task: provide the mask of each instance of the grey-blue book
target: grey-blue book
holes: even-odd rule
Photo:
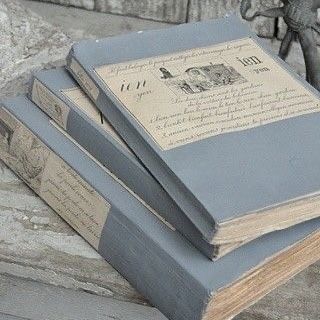
[[[211,245],[203,239],[201,234],[188,218],[161,186],[144,167],[111,126],[106,118],[101,116],[100,112],[67,71],[63,68],[49,70],[45,70],[35,73],[31,82],[29,95],[31,100],[51,118],[94,157],[114,174],[170,224],[179,230],[203,253],[211,259],[217,259],[244,243],[234,243],[223,245]]]
[[[187,216],[208,243],[218,245],[245,241],[319,217],[320,192],[320,114],[319,93],[276,56],[234,15],[224,19],[180,25],[166,29],[134,33],[94,41],[90,40],[78,43],[73,46],[68,59],[68,69],[129,146]]]
[[[208,259],[178,233],[156,215],[126,186],[79,145],[36,106],[24,96],[3,101],[0,108],[0,158],[84,238],[139,291],[170,320],[220,320],[229,319],[308,266],[320,259],[320,219],[309,221],[288,229],[265,235],[213,262]]]

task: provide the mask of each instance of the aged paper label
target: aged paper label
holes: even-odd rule
[[[82,85],[86,89],[93,100],[97,100],[99,94],[99,90],[95,84],[78,62],[74,59],[71,60],[70,68],[74,74],[77,78],[77,79]]]
[[[251,38],[247,38],[208,47],[195,49],[177,53],[112,65],[97,67],[95,72],[144,129],[163,150],[167,150],[217,135],[244,130],[311,113],[320,111],[319,98],[313,93],[307,89],[289,74]]]
[[[75,105],[87,115],[91,119],[98,124],[116,140],[120,144],[130,152],[131,152],[127,146],[116,132],[112,127],[105,117],[104,117],[94,104],[88,97],[81,88],[77,87],[69,88],[70,89],[61,90],[64,96],[65,96]]]
[[[32,90],[32,98],[33,102],[54,120],[62,127],[66,130],[69,111],[69,107],[38,80],[34,79]]]
[[[109,203],[100,195],[85,181],[71,167],[39,140],[36,136],[11,114],[3,108],[0,108],[0,158],[19,176],[64,219],[95,248],[98,249],[101,233],[111,207]]]

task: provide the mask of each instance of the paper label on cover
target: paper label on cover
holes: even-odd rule
[[[109,203],[100,195],[74,170],[63,160],[52,151],[38,138],[18,120],[6,110],[2,108],[0,110],[0,155],[2,160],[20,177],[44,200],[85,239],[94,247],[98,249],[101,234],[111,207]]]
[[[97,100],[99,94],[99,90],[95,84],[78,62],[74,59],[71,60],[70,68],[74,74],[81,85],[86,89],[93,100]]]
[[[69,107],[38,80],[34,79],[32,90],[32,98],[33,102],[47,114],[62,127],[66,130],[69,111]]]
[[[320,111],[319,98],[310,90],[305,87],[291,75],[274,59],[269,55],[250,37],[221,44],[155,57],[111,65],[107,65],[95,68],[95,72],[140,125],[163,150],[168,150],[207,138],[223,134],[245,130],[287,119]]]
[[[61,90],[62,94],[67,97],[70,101],[86,114],[91,119],[98,124],[125,148],[129,150],[127,146],[120,137],[115,131],[110,124],[97,108],[94,104],[84,92],[83,90],[78,87]]]

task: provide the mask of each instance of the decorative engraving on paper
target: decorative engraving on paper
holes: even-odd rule
[[[99,94],[99,90],[93,81],[79,63],[74,59],[71,60],[70,68],[81,84],[87,91],[93,100],[97,100]]]
[[[102,66],[95,69],[96,73],[119,101],[123,105],[150,136],[163,150],[167,150],[218,135],[245,130],[287,119],[320,111],[319,98],[310,90],[305,87],[291,75],[273,58],[269,55],[250,37],[208,47],[194,49],[181,52],[111,65]]]
[[[227,65],[223,64],[212,64],[201,66],[196,66],[187,68],[184,72],[174,75],[164,67],[158,69],[162,74],[161,79],[169,88],[173,90],[177,90],[185,94],[194,94],[199,93],[234,84],[240,84],[248,81],[243,77],[232,67]]]
[[[69,107],[60,99],[54,94],[44,85],[37,79],[34,79],[32,91],[32,99],[34,103],[46,113],[61,126],[66,130],[68,118],[69,112]]]
[[[101,233],[111,207],[109,203],[101,196],[85,181],[81,178],[79,174],[44,144],[28,129],[5,109],[0,108],[0,158],[15,172],[43,199],[64,219],[95,248],[97,249],[99,244]]]
[[[108,121],[97,108],[84,92],[83,90],[78,87],[75,87],[67,89],[61,90],[62,94],[66,97],[75,105],[81,110],[90,118],[95,122],[101,126],[107,132],[124,148],[131,152],[130,150],[120,137],[112,127]]]

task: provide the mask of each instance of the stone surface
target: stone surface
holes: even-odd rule
[[[36,1],[26,1],[22,1],[24,6],[32,10],[42,17],[46,21],[55,26],[63,29],[64,32],[74,40],[80,40],[86,38],[102,38],[120,33],[151,29],[161,29],[172,25],[170,24],[124,16],[77,9],[73,7],[67,7],[45,3],[40,4]]]
[[[39,0],[37,1],[56,3],[54,4],[59,4],[63,5],[70,6],[78,7],[90,10],[93,10],[95,6],[95,0]]]
[[[26,320],[26,318],[23,318],[10,315],[0,312],[0,320]]]
[[[186,22],[188,4],[188,0],[142,0],[138,1],[134,0],[96,0],[96,10],[103,12],[114,13],[123,15],[127,15],[150,19],[160,21],[178,23]]]
[[[26,280],[14,277],[0,275],[0,320],[3,320],[1,313],[25,319],[40,320],[48,319],[53,320],[131,320],[164,320],[166,319],[157,309],[128,302],[124,302],[95,295],[84,292],[61,288],[30,280]]]
[[[24,8],[15,0],[0,0],[0,33],[1,37],[0,46],[0,97],[15,93],[19,86],[19,92],[24,91],[32,70],[39,69],[63,59],[67,53],[71,45],[71,40],[60,31],[47,23],[42,19],[30,11]]]
[[[44,2],[58,3],[63,5],[81,7],[91,10],[93,9],[102,12],[113,13],[121,15],[139,17],[159,21],[174,23],[182,23],[188,21],[197,21],[205,19],[221,17],[227,13],[236,12],[239,14],[239,0],[139,0],[141,1],[133,0],[37,0]],[[275,19],[261,18],[257,18],[252,24],[253,30],[261,36],[270,38],[274,36],[276,31],[276,23]],[[280,0],[253,0],[253,10],[255,10],[279,6]]]
[[[190,21],[198,21],[206,19],[216,18],[221,17],[228,13],[232,13],[236,12],[240,16],[239,6],[240,2],[239,0],[190,0],[188,19]],[[253,30],[260,36],[272,38],[275,33],[275,19],[265,18],[260,17],[250,23]],[[279,0],[269,0],[265,1],[259,0],[253,0],[252,11],[255,11],[264,9],[274,7],[279,5]]]
[[[72,318],[70,313],[55,314],[48,315],[58,301],[69,304],[78,310],[84,307],[87,300],[92,303],[86,308],[95,307],[98,311],[95,316],[104,315],[106,319],[165,319],[159,312],[147,306],[147,301],[131,287],[127,281],[107,263],[79,236],[46,205],[0,161],[0,319],[10,320],[25,319],[40,320],[44,319],[61,320],[63,316],[69,316],[68,320]],[[29,25],[35,33],[28,33],[29,39],[42,39],[36,47],[41,54],[25,58],[20,45],[13,41],[7,43],[7,50],[13,54],[12,60],[5,52],[12,76],[7,71],[5,81],[11,83],[10,88],[14,94],[20,93],[31,69],[46,65],[53,59],[62,58],[70,44],[70,39],[38,17],[23,9],[15,2],[1,0],[0,21],[3,17],[4,7],[9,8],[11,13],[5,15],[11,17],[10,21],[17,21],[6,29],[6,37],[15,29],[21,30],[24,25]],[[318,320],[320,312],[319,300],[320,294],[320,263],[316,263],[286,284],[271,293],[259,302],[238,316],[235,320]],[[38,2],[36,11],[46,19],[55,22],[76,39],[83,37],[97,37],[134,30],[161,27],[165,25],[149,21],[123,17],[116,18],[111,16],[72,8],[66,8]],[[301,75],[304,71],[299,45],[295,45],[288,61]],[[37,24],[59,35],[61,46],[54,46],[50,39],[47,43],[41,34],[41,29],[28,22],[29,18]],[[39,306],[23,310],[22,296],[27,296],[33,302],[39,302]],[[98,28],[99,22],[103,18],[107,21],[105,27],[110,25],[110,29],[102,30]],[[7,95],[7,84],[1,81],[0,96]],[[279,41],[267,41],[276,51],[279,47]],[[39,315],[40,302],[45,307],[43,313]],[[2,70],[7,70],[2,57]],[[56,54],[50,56],[52,46]],[[31,2],[20,1],[31,7]],[[50,35],[46,30],[44,35]],[[16,71],[13,58],[16,62]]]

